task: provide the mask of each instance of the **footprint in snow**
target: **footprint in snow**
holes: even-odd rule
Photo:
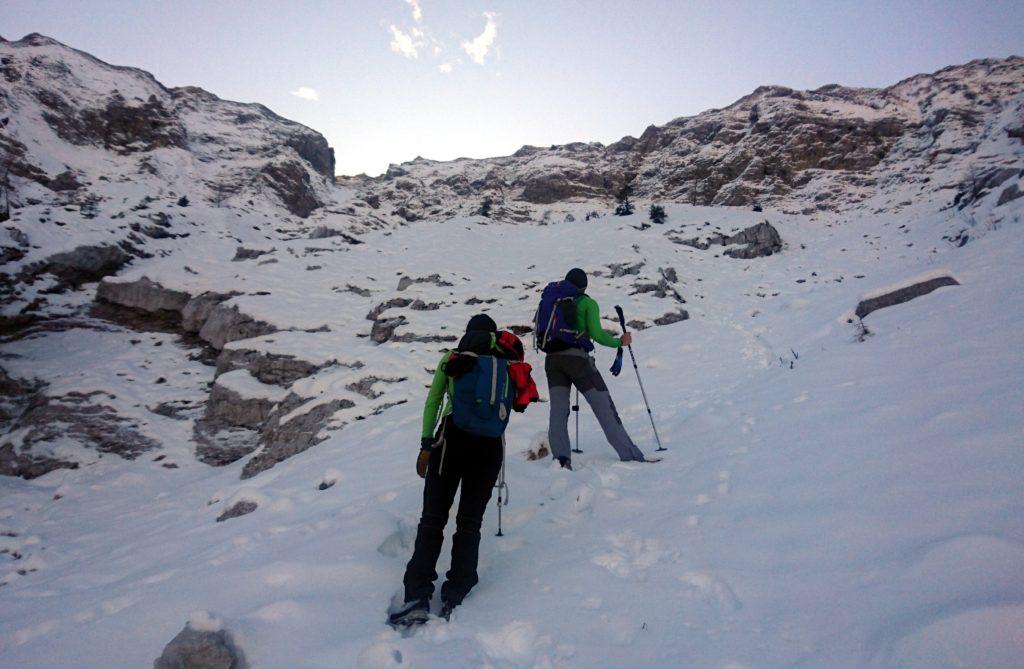
[[[721,610],[730,611],[735,611],[742,608],[742,603],[730,585],[724,580],[708,572],[694,571],[689,571],[678,576],[678,580],[684,584],[687,596],[705,601]]]
[[[729,493],[731,489],[731,472],[727,470],[719,471],[719,482],[717,486],[717,492],[721,495],[725,495]]]
[[[593,563],[605,568],[613,574],[621,578],[633,578],[641,580],[645,577],[647,569],[659,562],[666,554],[657,540],[639,538],[628,530],[622,533],[610,536],[608,540],[611,548],[609,552],[598,555],[591,559]]]
[[[399,518],[396,523],[396,529],[384,539],[384,541],[377,547],[378,552],[385,556],[395,558],[406,555],[414,544],[417,528],[413,522],[404,518]]]

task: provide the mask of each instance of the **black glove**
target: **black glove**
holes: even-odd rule
[[[435,439],[432,437],[422,437],[421,440],[421,449],[426,450],[434,449],[433,448],[435,444]]]

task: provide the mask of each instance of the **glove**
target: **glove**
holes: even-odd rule
[[[425,448],[420,450],[416,464],[416,469],[417,473],[420,478],[425,478],[427,473],[428,466],[431,453],[431,450]]]

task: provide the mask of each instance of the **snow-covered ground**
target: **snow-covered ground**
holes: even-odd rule
[[[290,388],[304,397],[350,397],[359,404],[341,412],[327,440],[244,482],[238,478],[243,462],[212,469],[192,457],[192,412],[177,420],[145,410],[164,401],[200,402],[213,375],[173,335],[115,329],[46,333],[5,346],[7,371],[83,392],[98,390],[163,446],[132,461],[94,455],[80,470],[56,470],[36,480],[0,479],[0,667],[147,667],[196,610],[223,620],[257,668],[316,667],[1012,667],[1024,652],[1024,347],[1024,286],[1019,272],[1024,243],[1018,201],[1002,208],[1002,224],[956,249],[940,238],[959,223],[927,202],[894,214],[810,215],[669,206],[669,223],[638,231],[641,215],[518,227],[465,218],[366,234],[361,244],[311,258],[299,251],[312,241],[275,242],[277,263],[250,268],[229,262],[207,237],[175,240],[179,253],[139,264],[118,280],[147,276],[177,290],[245,289],[237,304],[247,313],[285,327],[326,332],[289,332],[233,343],[304,352],[306,360],[365,364],[329,367]],[[503,326],[528,324],[540,287],[576,264],[592,272],[591,292],[609,318],[616,303],[644,323],[684,307],[690,320],[637,332],[634,348],[667,452],[661,464],[619,464],[585,408],[573,473],[522,455],[544,433],[548,405],[538,404],[510,422],[507,467],[511,503],[503,510],[505,536],[497,539],[494,500],[485,519],[479,585],[449,622],[435,621],[407,639],[384,624],[411,549],[423,487],[413,470],[424,387],[443,343],[370,343],[367,310],[396,295],[441,304],[437,311],[394,310],[409,319],[397,332],[458,333],[471,314],[486,310]],[[787,244],[771,257],[742,260],[668,241],[747,227],[768,218]],[[860,298],[939,272],[961,283],[866,316],[867,335],[848,320]],[[653,436],[629,361],[619,378],[606,376],[627,428],[644,451],[653,452]],[[656,282],[670,266],[686,304],[632,292],[634,282]],[[408,380],[373,385],[382,395],[369,403],[347,385],[370,375]],[[280,397],[234,371],[222,381],[242,394]],[[242,499],[258,503],[255,513],[216,523],[221,512]],[[396,293],[398,278],[435,275],[452,286],[418,282]],[[608,265],[642,263],[639,273],[612,278]],[[542,358],[528,356],[544,393]],[[603,350],[597,363],[607,369],[613,352]],[[348,284],[367,290],[369,298],[343,290]],[[369,409],[405,400],[376,416]],[[466,305],[471,296],[498,302]]]

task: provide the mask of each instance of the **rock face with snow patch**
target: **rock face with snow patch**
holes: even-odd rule
[[[0,68],[5,83],[0,93],[0,160],[6,167],[0,185],[3,220],[14,224],[15,235],[52,240],[53,252],[38,244],[0,243],[0,256],[11,260],[0,283],[0,306],[18,302],[19,287],[46,275],[50,293],[113,275],[133,258],[148,258],[156,241],[189,237],[194,231],[188,215],[197,204],[275,209],[284,217],[308,218],[333,198],[334,155],[323,136],[299,124],[280,117],[262,105],[228,102],[196,87],[167,88],[141,69],[111,65],[42,35],[32,34],[19,41],[0,40]],[[58,242],[78,236],[83,240],[73,247]],[[85,235],[81,221],[87,222],[94,234]]]

